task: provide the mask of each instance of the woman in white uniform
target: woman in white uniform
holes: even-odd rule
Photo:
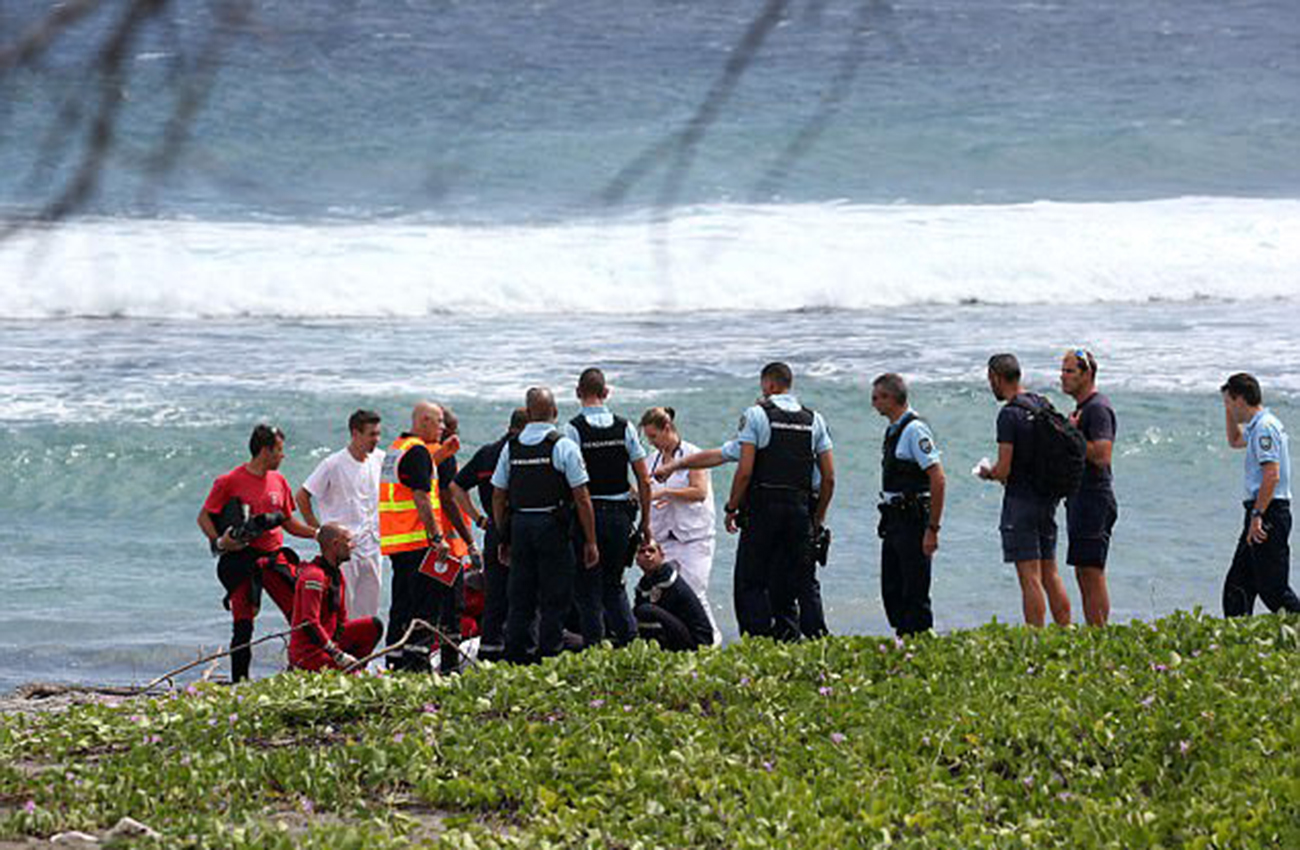
[[[695,593],[708,616],[713,632],[713,645],[721,645],[721,636],[707,594],[715,546],[715,510],[709,469],[683,470],[671,474],[662,484],[652,480],[652,494],[650,524],[654,539],[662,546],[666,560],[677,561],[679,574]],[[673,408],[655,407],[644,412],[640,424],[647,439],[655,448],[647,460],[651,474],[661,464],[700,451],[697,447],[682,440],[674,423]]]

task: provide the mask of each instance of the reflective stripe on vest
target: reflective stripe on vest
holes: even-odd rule
[[[398,438],[386,454],[381,471],[379,501],[380,541],[381,553],[387,555],[405,551],[415,551],[429,547],[428,536],[415,502],[413,491],[400,482],[398,471],[402,459],[408,450],[417,445],[428,447],[419,437],[408,436]],[[436,519],[441,506],[438,492],[435,469],[430,496]]]

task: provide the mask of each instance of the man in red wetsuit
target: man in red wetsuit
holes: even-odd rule
[[[263,588],[288,619],[292,610],[296,554],[283,547],[283,532],[311,540],[317,530],[293,516],[294,499],[289,483],[278,470],[284,458],[284,433],[277,428],[261,423],[253,431],[249,441],[250,461],[217,478],[198,516],[198,525],[208,538],[214,553],[219,554],[218,576],[227,591],[225,603],[233,618],[231,646],[232,682],[248,678],[252,651],[247,646],[253,635],[253,622],[259,610]],[[230,521],[232,504],[242,504],[250,519],[262,517],[263,532],[250,539],[241,539],[242,521],[232,521],[219,530],[217,523]]]
[[[328,523],[319,529],[320,556],[299,566],[294,597],[291,623],[294,628],[289,647],[289,661],[292,668],[314,671],[345,668],[374,649],[382,633],[383,623],[375,616],[348,620],[344,577],[340,568],[351,556],[354,544],[351,532],[340,524]]]

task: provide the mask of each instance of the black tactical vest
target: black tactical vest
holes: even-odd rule
[[[553,465],[553,455],[555,444],[561,438],[557,432],[550,432],[543,440],[534,445],[524,445],[516,435],[509,442],[509,502],[512,510],[553,509],[567,502],[571,496],[571,489],[563,473]]]
[[[887,493],[911,495],[928,493],[930,489],[929,476],[916,461],[904,461],[896,457],[897,447],[905,430],[912,421],[920,421],[914,412],[909,412],[900,419],[896,428],[887,429],[883,446],[882,473],[882,490]]]
[[[583,414],[579,414],[569,422],[578,432],[580,446],[589,477],[589,490],[592,496],[618,496],[626,494],[631,490],[628,472],[630,459],[626,443],[627,420],[615,415],[612,425],[599,428],[592,425]]]
[[[811,493],[816,458],[813,449],[813,432],[814,412],[804,406],[796,411],[786,411],[765,398],[759,405],[768,419],[772,435],[767,446],[756,451],[751,488],[792,490]]]

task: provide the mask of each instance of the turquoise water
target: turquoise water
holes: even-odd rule
[[[968,474],[980,457],[993,454],[996,404],[983,382],[983,362],[994,347],[1019,351],[1032,387],[1054,391],[1060,351],[1084,343],[1100,357],[1102,382],[1121,419],[1114,462],[1121,513],[1109,570],[1116,619],[1148,618],[1201,604],[1213,612],[1237,532],[1241,457],[1225,446],[1217,384],[1233,369],[1257,364],[1272,405],[1285,421],[1300,422],[1300,343],[1290,331],[1300,317],[1300,302],[1276,300],[1258,325],[1234,317],[1242,307],[1232,303],[933,308],[700,317],[584,318],[579,341],[571,318],[479,319],[455,316],[399,321],[111,321],[7,322],[0,326],[0,465],[6,485],[0,493],[0,567],[0,687],[35,678],[139,680],[224,641],[229,633],[211,560],[193,520],[212,478],[241,461],[250,425],[268,418],[289,433],[285,472],[294,486],[345,438],[345,416],[358,405],[381,410],[389,436],[404,423],[413,400],[427,396],[454,406],[471,447],[495,437],[532,382],[555,386],[569,416],[577,410],[570,389],[585,365],[604,366],[614,386],[613,406],[631,417],[653,403],[675,406],[686,438],[712,446],[732,435],[737,415],[757,394],[756,371],[769,356],[784,356],[795,366],[800,397],[824,412],[832,428],[840,483],[830,521],[836,540],[823,577],[829,622],[835,632],[888,632],[879,600],[874,504],[882,421],[868,405],[868,381],[882,370],[900,369],[913,380],[915,405],[934,423],[952,486],[933,588],[938,628],[949,629],[1020,617],[1014,573],[1000,563],[996,528],[1000,491]],[[734,539],[721,533],[711,592],[727,637],[736,635],[729,594]],[[778,325],[789,339],[777,346],[762,335]],[[719,470],[713,484],[724,498],[731,471]],[[279,622],[279,614],[260,619],[263,631]],[[428,355],[406,355],[421,340]]]
[[[565,401],[579,370],[600,364],[612,378],[620,412],[665,402],[679,409],[686,437],[705,446],[727,439],[767,360],[791,361],[802,399],[826,413],[834,433],[842,484],[830,517],[837,541],[822,580],[833,630],[881,633],[874,510],[881,422],[866,401],[869,379],[888,369],[906,374],[943,447],[953,489],[933,589],[941,629],[1019,618],[1015,576],[998,562],[998,491],[967,474],[993,447],[994,404],[982,368],[990,352],[1017,351],[1036,389],[1053,389],[1061,351],[1081,344],[1095,351],[1121,423],[1115,465],[1121,510],[1110,577],[1118,620],[1217,603],[1238,520],[1240,459],[1225,447],[1217,388],[1228,372],[1255,371],[1284,422],[1300,423],[1300,6],[1280,0],[1056,3],[1009,0],[626,2],[252,2],[246,21],[213,25],[212,4],[182,0],[133,44],[122,80],[120,142],[83,214],[52,229],[27,230],[0,243],[0,689],[34,678],[138,682],[228,639],[217,581],[194,519],[211,479],[240,462],[251,425],[269,419],[287,429],[292,484],[344,441],[345,416],[360,404],[381,410],[390,436],[421,396],[454,404],[471,447],[496,436],[529,384],[551,383]],[[86,61],[110,21],[100,13],[74,27],[38,66],[0,76],[0,214],[21,216],[70,175],[56,157],[71,99],[89,90]],[[173,170],[157,175],[146,166],[161,126],[210,33],[221,35],[218,70]],[[711,595],[729,637],[732,538],[722,537]],[[46,10],[4,6],[0,45]]]

